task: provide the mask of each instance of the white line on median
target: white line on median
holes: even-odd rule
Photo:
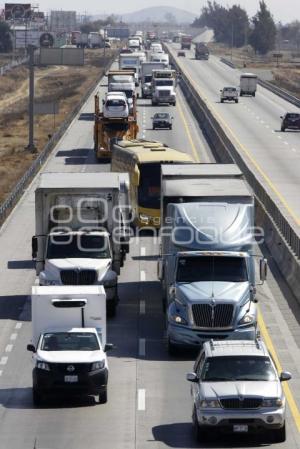
[[[145,389],[139,389],[138,392],[138,411],[145,411],[146,406],[145,399]]]
[[[140,281],[143,282],[146,280],[146,275],[145,271],[142,270],[140,273]]]
[[[11,352],[13,348],[13,344],[8,344],[5,349],[5,351],[6,353]]]
[[[141,247],[141,256],[145,256],[146,254],[146,248],[145,247]]]
[[[7,361],[8,361],[8,357],[6,356],[2,357],[1,357],[0,361],[0,365],[6,365]]]
[[[145,300],[141,300],[140,303],[140,315],[145,315],[146,311],[146,305]]]
[[[22,325],[22,324],[23,323],[19,322],[17,323],[16,324],[15,329],[21,329]]]
[[[139,341],[139,357],[145,357],[146,353],[146,340],[144,338],[140,338]]]

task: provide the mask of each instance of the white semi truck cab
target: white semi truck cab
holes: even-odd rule
[[[111,316],[115,313],[118,299],[117,279],[129,248],[129,216],[130,212],[129,199],[129,179],[127,174],[109,173],[62,173],[55,174],[45,173],[40,176],[40,182],[35,195],[36,217],[36,234],[33,238],[32,245],[33,257],[36,261],[36,269],[40,285],[103,285],[106,291],[108,312]]]

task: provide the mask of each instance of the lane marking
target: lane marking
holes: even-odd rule
[[[23,323],[19,322],[17,323],[16,324],[15,329],[21,329],[22,325],[22,324]]]
[[[8,361],[8,357],[6,356],[2,356],[4,357],[1,357],[0,361],[0,365],[6,365],[7,361]]]
[[[300,225],[300,218],[293,210],[285,198],[283,194],[278,190],[269,177],[260,166],[254,157],[246,147],[239,139],[234,132],[215,109],[211,102],[206,100],[208,105],[215,115],[215,116],[228,132],[246,155],[264,179],[268,185],[275,194],[280,200],[293,219],[294,219],[297,225]],[[190,75],[189,71],[185,66],[184,71],[189,81],[199,93],[202,98],[205,98],[200,88],[194,81]],[[272,132],[275,133],[274,129]]]
[[[140,303],[140,315],[145,315],[146,311],[146,305],[145,300],[141,300]]]
[[[146,254],[146,248],[145,247],[141,247],[141,256],[145,256]]]
[[[200,162],[200,158],[193,141],[192,136],[182,108],[181,104],[181,100],[177,99],[178,110],[179,112],[186,131],[187,136],[191,146],[195,159],[196,162]]]
[[[3,371],[1,369],[0,372],[0,378],[2,375]]]
[[[6,353],[11,352],[13,348],[13,344],[8,344],[5,349],[5,351]]]
[[[138,392],[138,411],[145,411],[146,407],[146,402],[145,398],[146,394],[145,389],[139,389]]]
[[[144,338],[140,338],[139,341],[139,357],[145,357],[146,353],[146,340]]]
[[[261,335],[267,346],[273,358],[279,372],[279,373],[283,371],[283,369],[278,357],[270,335],[268,331],[262,316],[261,312],[259,310],[258,317],[258,324],[260,329]],[[282,385],[287,401],[295,422],[298,431],[300,434],[300,413],[296,403],[294,399],[293,394],[287,382],[283,382]]]
[[[146,278],[146,274],[145,271],[142,270],[140,273],[140,280],[141,282],[145,282]]]
[[[17,339],[18,335],[17,333],[13,333],[12,335],[11,333],[10,340],[14,340],[13,341]]]

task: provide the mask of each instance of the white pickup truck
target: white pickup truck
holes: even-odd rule
[[[238,89],[235,87],[224,87],[224,88],[220,90],[221,94],[221,96],[220,100],[222,104],[225,101],[235,101],[235,103],[238,103],[239,101],[239,96]]]

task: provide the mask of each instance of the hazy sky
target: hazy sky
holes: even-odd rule
[[[199,15],[202,6],[207,2],[204,0],[126,0],[113,0],[109,1],[89,0],[36,0],[36,3],[39,3],[41,10],[57,9],[74,10],[81,12],[87,11],[88,14],[103,13],[114,13],[121,14],[152,6],[168,5],[188,10]],[[268,6],[273,14],[276,21],[288,22],[296,19],[300,20],[300,0],[265,0]],[[239,4],[247,9],[250,16],[254,15],[258,8],[259,0],[218,0],[219,3],[225,5]]]

